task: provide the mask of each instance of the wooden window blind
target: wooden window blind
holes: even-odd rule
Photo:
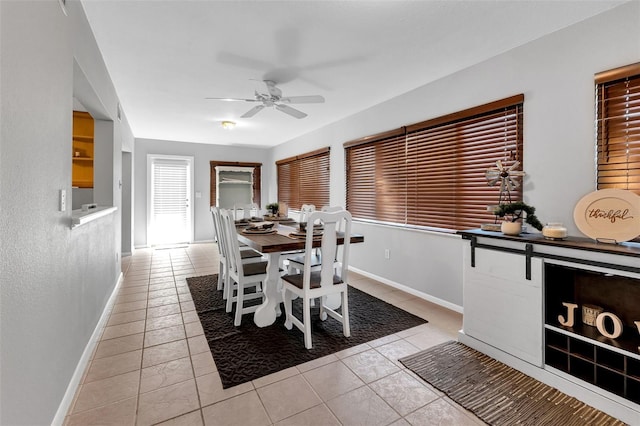
[[[600,73],[595,76],[596,90],[596,135],[597,157],[597,189],[614,188],[630,190],[640,195],[640,63]]]
[[[474,228],[495,220],[495,216],[487,210],[487,206],[498,204],[499,187],[488,187],[484,172],[499,159],[507,166],[522,160],[523,139],[522,130],[524,95],[513,97],[391,131],[346,143],[347,189],[347,208],[355,218],[405,225],[455,230]],[[512,201],[522,200],[521,186],[510,192]]]
[[[308,153],[277,161],[278,201],[287,203],[290,209],[299,209],[304,204],[314,204],[318,209],[329,204],[330,192],[330,149],[327,147]]]

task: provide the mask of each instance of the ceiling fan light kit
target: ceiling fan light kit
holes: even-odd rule
[[[255,90],[254,99],[230,98],[205,98],[212,100],[234,101],[257,102],[261,104],[255,106],[241,116],[241,118],[248,118],[252,117],[266,107],[275,107],[275,109],[298,119],[305,118],[307,114],[297,109],[291,107],[287,104],[323,103],[325,103],[324,97],[317,95],[283,97],[281,89],[277,87],[275,82],[270,80],[263,80],[267,88],[267,93],[260,93]]]

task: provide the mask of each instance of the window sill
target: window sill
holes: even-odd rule
[[[116,211],[118,207],[112,206],[98,206],[98,207],[85,211],[78,209],[72,211],[72,220],[71,227],[75,228],[110,214]]]

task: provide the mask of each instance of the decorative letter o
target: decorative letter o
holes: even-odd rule
[[[604,312],[599,314],[596,320],[596,325],[598,330],[603,336],[614,339],[618,337],[622,334],[623,328],[622,322],[615,314],[608,312]],[[609,333],[606,329],[604,325],[604,321],[605,317],[610,317],[614,325],[613,333]]]

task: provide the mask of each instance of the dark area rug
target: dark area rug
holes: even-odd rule
[[[261,328],[256,326],[253,321],[253,314],[244,314],[241,327],[233,327],[233,313],[226,313],[221,291],[216,290],[217,274],[199,277],[188,278],[187,282],[192,296],[224,388],[230,387],[330,354],[425,323],[425,320],[349,286],[349,305],[351,337],[347,338],[342,335],[342,324],[331,318],[321,322],[318,317],[318,307],[312,308],[312,329],[313,349],[305,350],[302,332],[295,327],[288,331],[284,326],[284,307],[282,314],[273,325]],[[301,298],[293,301],[294,313],[301,318]]]
[[[529,425],[533,426],[548,425],[581,425],[616,426],[624,423],[566,394],[463,344],[451,341],[441,344],[399,360],[404,365],[433,386],[467,409],[471,411],[484,421],[491,425]]]

